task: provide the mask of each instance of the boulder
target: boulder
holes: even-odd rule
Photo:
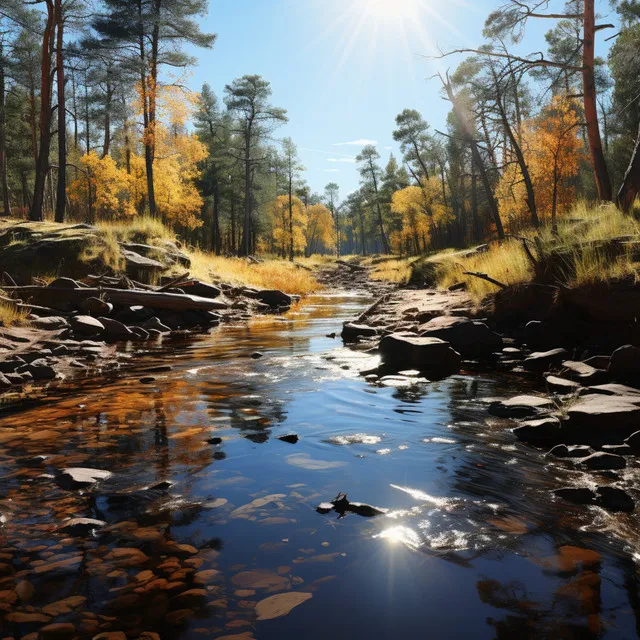
[[[603,470],[616,470],[626,468],[626,460],[621,456],[604,452],[597,452],[580,460],[580,465],[590,470],[594,470],[598,471]]]
[[[106,522],[100,520],[89,518],[74,518],[64,522],[58,529],[58,531],[73,536],[87,536],[92,534],[96,531],[108,525]]]
[[[5,390],[11,388],[13,384],[11,380],[4,374],[0,373],[0,390]],[[8,374],[11,375],[16,375],[14,374]]]
[[[550,369],[551,367],[559,365],[565,360],[566,360],[569,354],[567,350],[562,348],[558,348],[547,351],[539,352],[534,352],[522,362],[525,370],[542,373]]]
[[[420,337],[433,337],[441,339],[449,343],[453,349],[460,353],[463,357],[472,358],[484,357],[502,349],[503,345],[502,337],[490,330],[488,326],[481,322],[475,322],[463,317],[447,316],[442,316],[433,319],[420,327]]]
[[[105,317],[99,317],[98,320],[104,327],[104,334],[109,338],[117,340],[130,340],[136,337],[132,330],[122,323],[113,319]]]
[[[214,299],[220,296],[222,292],[220,288],[212,284],[200,281],[194,281],[193,285],[188,287],[188,294],[194,295],[206,298],[210,298]]]
[[[575,442],[581,442],[600,441],[604,443],[609,442],[613,439],[619,441],[637,431],[640,424],[640,398],[632,396],[610,396],[598,394],[584,396],[567,408],[569,425],[576,438]]]
[[[79,304],[79,308],[86,313],[94,317],[106,316],[110,315],[113,310],[113,305],[96,297],[91,297],[84,300]]]
[[[142,255],[134,251],[125,249],[121,249],[121,254],[125,260],[126,269],[127,273],[134,276],[139,274],[140,272],[159,271],[165,270],[168,267],[164,263]]]
[[[257,292],[256,299],[272,308],[287,307],[291,306],[293,301],[291,296],[279,290],[261,290]]]
[[[159,331],[163,333],[167,333],[171,331],[170,327],[162,323],[159,318],[154,316],[154,317],[150,318],[143,323],[143,328],[149,330],[151,329]]]
[[[150,332],[140,327],[134,326],[129,328],[133,334],[132,339],[135,340],[148,340],[151,336]]]
[[[70,326],[66,319],[60,316],[49,316],[47,317],[38,317],[30,320],[30,325],[41,330],[57,330]]]
[[[59,277],[52,281],[48,286],[49,288],[68,289],[78,289],[82,288],[80,284],[76,281],[70,278],[64,277]]]
[[[527,443],[535,445],[550,445],[556,443],[562,439],[562,426],[559,419],[552,417],[548,417],[543,419],[527,421],[523,423],[518,427],[513,430],[514,435],[520,440]]]
[[[552,400],[540,396],[520,395],[509,399],[494,401],[489,406],[489,413],[498,417],[513,418],[524,418],[537,415],[554,409],[555,405]]]
[[[574,445],[568,446],[564,444],[559,444],[551,449],[547,454],[559,458],[583,458],[590,455],[594,452],[590,447],[582,445]]]
[[[640,400],[640,390],[636,389],[636,388],[625,385],[613,383],[605,384],[587,387],[582,391],[582,395],[594,394],[598,394],[614,396],[630,397],[637,396]]]
[[[545,380],[548,388],[551,392],[561,394],[570,394],[575,393],[582,388],[580,384],[571,380],[555,376],[547,376]]]
[[[615,487],[607,486],[602,486],[597,488],[597,493],[596,504],[607,510],[615,512],[632,512],[635,508],[635,501],[623,490]]]
[[[36,360],[27,365],[26,371],[31,374],[34,380],[51,380],[57,378],[57,373],[53,367],[46,362],[43,358],[42,360]]]
[[[378,335],[378,329],[363,324],[349,323],[344,323],[341,335],[344,342],[356,342],[361,337],[373,337]]]
[[[609,372],[614,380],[622,382],[637,382],[640,378],[640,349],[631,345],[626,345],[619,348],[612,354],[609,366]]]
[[[62,488],[69,489],[81,489],[93,486],[99,481],[108,479],[112,476],[111,472],[104,470],[89,468],[71,467],[63,469],[56,479],[58,483]]]
[[[104,331],[105,327],[101,322],[91,316],[83,315],[78,315],[70,318],[70,325],[74,333],[86,336],[92,336],[100,334]]]
[[[525,325],[524,334],[524,341],[532,350],[545,350],[559,347],[562,345],[563,337],[559,335],[553,324],[536,320],[532,320]]]
[[[598,355],[587,358],[584,362],[589,365],[597,369],[607,370],[609,368],[611,357],[602,355]]]
[[[607,371],[601,370],[589,365],[584,362],[576,361],[564,361],[562,364],[561,376],[581,383],[585,385],[596,385],[605,383],[608,379],[609,375]]]
[[[558,497],[575,504],[581,505],[594,504],[597,496],[596,496],[595,492],[588,488],[567,487],[565,488],[557,489],[552,493]]]
[[[438,338],[418,337],[400,334],[392,334],[383,338],[379,345],[379,349],[383,366],[396,370],[401,370],[414,368],[441,377],[445,377],[459,371],[462,357],[446,342]]]

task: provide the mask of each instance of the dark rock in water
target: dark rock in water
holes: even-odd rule
[[[453,349],[460,353],[463,357],[472,358],[484,357],[501,350],[503,346],[502,337],[490,330],[486,324],[472,321],[466,318],[450,316],[442,316],[433,319],[420,327],[420,337],[433,337],[441,339],[449,343]]]
[[[572,380],[579,382],[585,385],[596,385],[605,383],[609,378],[608,372],[603,370],[597,369],[583,362],[575,361],[563,361],[561,375]]]
[[[346,342],[355,342],[361,337],[373,337],[378,335],[378,329],[363,324],[349,323],[344,323],[341,335],[342,339]]]
[[[56,378],[57,374],[54,368],[47,363],[46,360],[36,360],[27,366],[27,371],[32,375],[34,380],[51,380]]]
[[[89,468],[82,468],[76,467],[74,468],[66,468],[58,475],[56,479],[59,485],[65,489],[81,489],[93,486],[99,481],[108,479],[112,476],[111,472],[104,470]]]
[[[625,441],[626,444],[636,451],[640,451],[640,431],[636,431],[629,436]]]
[[[52,349],[52,355],[58,356],[62,356],[67,354],[71,351],[70,350],[66,345],[62,344],[61,344],[53,348]]]
[[[41,467],[48,457],[44,455],[34,456],[29,458],[25,458],[20,460],[20,464],[27,467],[34,468]]]
[[[617,512],[632,512],[635,508],[635,502],[626,492],[619,488],[607,486],[602,486],[597,488],[597,495],[596,504],[610,511]]]
[[[632,382],[640,380],[640,349],[631,345],[626,345],[619,348],[612,354],[609,366],[609,372],[614,380],[622,382]]]
[[[143,370],[147,373],[157,373],[168,372],[173,370],[173,366],[168,364],[166,365],[160,365],[149,367],[147,367]]]
[[[66,319],[60,316],[49,316],[45,317],[35,318],[30,321],[30,325],[41,330],[55,330],[64,328],[70,326]]]
[[[107,523],[103,521],[89,518],[74,518],[63,523],[58,530],[60,532],[66,533],[72,536],[85,536],[90,535],[95,531],[100,529],[107,525]]]
[[[76,281],[70,278],[64,277],[59,277],[52,281],[48,286],[48,288],[67,289],[80,289],[81,285]]]
[[[410,369],[414,368],[436,377],[444,377],[458,372],[461,364],[461,356],[446,342],[438,338],[413,337],[401,334],[392,334],[382,339],[379,348],[383,365],[396,370]]]
[[[13,384],[11,380],[4,374],[0,373],[0,390],[3,390],[11,388]]]
[[[561,422],[556,418],[550,417],[537,420],[528,421],[513,430],[514,435],[520,440],[524,442],[536,445],[549,445],[557,442],[562,439],[562,427]]]
[[[627,444],[617,444],[613,445],[603,445],[601,449],[605,452],[623,456],[628,455],[634,455],[635,452],[633,448]]]
[[[582,388],[580,384],[571,380],[554,376],[547,376],[546,379],[547,386],[550,391],[560,394],[569,394],[577,392],[578,390]]]
[[[525,370],[542,373],[546,371],[551,367],[560,365],[562,361],[566,360],[569,355],[567,349],[558,348],[547,351],[541,352],[534,352],[522,362]]]
[[[316,511],[320,513],[325,514],[331,512],[333,509],[333,504],[331,503],[322,503],[317,506]]]
[[[257,292],[256,297],[260,302],[267,305],[272,308],[285,307],[290,307],[293,301],[291,296],[279,290],[262,290]]]
[[[220,288],[212,284],[201,281],[195,281],[193,285],[188,287],[188,294],[195,295],[201,297],[214,299],[220,296],[222,292]]]
[[[70,325],[74,332],[81,335],[91,336],[101,334],[105,328],[103,324],[93,317],[84,315],[70,317]]]
[[[167,333],[171,331],[170,327],[162,323],[159,318],[154,316],[154,317],[150,318],[143,323],[143,328],[147,329],[152,329],[157,330],[163,333]]]
[[[151,384],[155,382],[157,378],[150,376],[145,376],[139,379],[140,383],[145,384]]]
[[[113,310],[113,305],[99,298],[91,297],[84,300],[80,303],[79,308],[83,311],[94,317],[106,316],[110,315]]]
[[[146,322],[155,315],[155,311],[140,305],[120,308],[115,316],[116,319],[128,325],[133,324],[138,324]],[[111,314],[103,314],[107,316]]]
[[[20,385],[25,384],[28,380],[24,379],[25,374],[15,373],[8,373],[6,374],[0,374],[0,389],[7,389],[5,380],[9,381],[10,385]],[[30,376],[29,379],[32,380],[34,376]]]
[[[142,340],[142,341],[150,339],[151,335],[150,331],[149,331],[137,326],[131,326],[130,330],[132,334],[131,339],[134,340]]]
[[[572,503],[580,505],[594,504],[596,499],[596,494],[591,489],[585,488],[580,488],[568,487],[555,490],[553,493],[557,496]]]
[[[291,444],[295,444],[298,442],[299,438],[297,434],[293,433],[294,434],[289,434],[280,436],[279,435],[277,439]]]
[[[38,360],[42,360],[41,364],[46,362],[45,358],[52,355],[52,351],[49,349],[41,349],[37,351],[23,352],[20,356],[28,363],[32,363]]]
[[[98,320],[104,327],[106,336],[116,340],[132,340],[136,335],[124,324],[116,320],[105,317],[99,317]]]
[[[568,408],[569,425],[578,438],[583,438],[582,442],[600,438],[607,442],[607,438],[615,437],[622,439],[636,431],[640,422],[640,398],[629,396],[610,396],[598,394],[584,396]]]
[[[621,456],[609,453],[601,452],[597,452],[580,460],[580,464],[590,470],[607,470],[622,469],[626,467],[626,460]]]
[[[640,390],[626,385],[611,383],[587,387],[582,391],[582,395],[596,394],[627,397],[633,398],[635,396],[639,402],[640,400]]]
[[[264,354],[260,352],[253,352],[250,357],[253,359],[260,359],[265,356],[264,355]]]
[[[534,320],[526,324],[524,332],[524,341],[532,350],[546,350],[561,347],[564,337],[560,335],[554,326],[550,323]]]
[[[589,446],[577,445],[568,446],[564,444],[559,444],[550,450],[547,455],[562,458],[583,458],[590,455],[594,452]]]
[[[521,395],[509,399],[492,402],[489,406],[489,413],[498,417],[515,418],[523,418],[537,415],[555,408],[554,402],[547,398],[537,396]]]
[[[55,623],[48,624],[40,628],[37,635],[39,640],[69,640],[78,636],[75,624],[68,622],[57,622]]]
[[[340,494],[331,502],[335,511],[340,514],[340,517],[344,517],[348,511],[364,517],[374,517],[379,515],[383,515],[388,511],[385,509],[379,508],[363,503],[352,502],[347,499],[347,494]]]
[[[223,440],[221,437],[213,437],[206,440],[207,443],[213,445],[218,445],[222,444]]]
[[[10,360],[0,361],[0,373],[11,373],[15,372],[18,368],[26,363],[26,361],[20,358]]]

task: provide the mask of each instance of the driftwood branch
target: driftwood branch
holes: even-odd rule
[[[384,303],[389,299],[389,294],[385,294],[378,299],[369,307],[356,318],[354,319],[353,323],[358,324],[366,319],[370,315],[380,306]]]
[[[528,243],[528,239],[524,237],[515,235],[513,234],[509,234],[508,237],[521,241],[523,245],[524,250],[529,260],[532,264],[535,269],[538,265],[538,261],[533,254],[530,248]]]
[[[501,288],[507,288],[507,285],[491,277],[486,274],[478,272],[470,272],[464,271],[464,275],[475,277],[489,282]]]

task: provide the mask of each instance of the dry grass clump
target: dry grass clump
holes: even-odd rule
[[[278,289],[287,293],[303,295],[317,290],[321,287],[311,272],[296,266],[288,261],[271,259],[255,264],[241,258],[232,258],[218,257],[199,250],[187,252],[192,262],[190,272],[195,277],[205,280],[214,279],[238,285],[243,285],[265,289]]]
[[[27,326],[29,323],[28,316],[28,312],[23,309],[17,308],[14,304],[0,300],[0,326],[8,327],[15,326]]]

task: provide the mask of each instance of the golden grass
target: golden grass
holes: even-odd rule
[[[0,326],[10,327],[13,326],[28,326],[29,322],[28,317],[29,314],[23,309],[19,309],[13,304],[2,301],[0,301]]]
[[[287,293],[303,295],[317,290],[321,287],[311,272],[287,261],[271,259],[255,264],[241,258],[232,258],[218,257],[200,250],[194,250],[187,252],[192,262],[190,272],[194,277],[206,280],[216,280],[237,285],[243,285],[266,289],[278,289]]]
[[[633,240],[640,240],[640,226],[634,218],[623,213],[612,205],[591,206],[582,202],[575,205],[572,211],[559,221],[558,235],[554,235],[549,227],[538,230],[530,230],[522,234],[531,240],[530,246],[535,247],[536,236],[542,253],[560,252],[566,255],[572,267],[563,280],[569,287],[617,278],[632,276],[637,278],[640,274],[640,264],[634,260],[630,249],[612,258],[598,247],[598,243],[604,243],[615,238],[628,237]],[[497,280],[508,285],[531,281],[534,275],[532,266],[526,255],[521,242],[516,240],[508,240],[500,244],[493,243],[487,252],[469,257],[438,255],[432,257],[438,264],[438,286],[445,288],[460,282],[466,282],[471,296],[477,301],[497,291],[497,287],[486,281],[470,276],[464,276],[464,271],[485,273]]]

